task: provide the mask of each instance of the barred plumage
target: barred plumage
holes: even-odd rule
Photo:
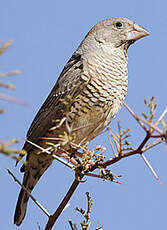
[[[126,95],[128,82],[127,59],[127,49],[135,41],[147,35],[147,31],[130,20],[123,18],[112,18],[103,21],[94,26],[87,35],[64,68],[50,94],[42,106],[31,125],[27,135],[27,139],[45,148],[49,147],[46,140],[42,137],[56,138],[48,141],[60,145],[56,152],[59,153],[66,151],[70,153],[74,153],[74,149],[69,144],[68,138],[60,143],[59,139],[67,132],[72,137],[75,144],[82,145],[90,141],[95,137],[109,124],[119,111]],[[40,151],[28,142],[26,142],[23,148],[27,151],[27,164],[22,166],[21,171],[25,172],[23,182],[24,186],[31,192],[41,176],[51,164],[53,160],[52,156]],[[19,196],[16,208],[14,220],[16,225],[21,225],[25,215],[28,199],[26,192],[22,189]],[[65,118],[64,123],[55,129],[50,129]],[[72,132],[69,133],[69,127]]]

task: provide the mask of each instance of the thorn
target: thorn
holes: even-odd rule
[[[158,176],[155,171],[152,167],[151,165],[144,155],[145,154],[141,154],[141,156],[144,161],[150,170],[154,177],[155,177],[159,184],[162,184]]]
[[[159,123],[163,118],[166,114],[167,112],[167,108],[166,108],[161,115],[154,125],[157,126]]]
[[[54,131],[56,129],[60,128],[66,120],[68,118],[64,117],[60,120],[60,121],[58,125],[53,127],[48,130],[50,131]]]
[[[110,136],[108,136],[108,138],[112,151],[114,155],[114,157],[117,157],[117,155],[114,149]]]
[[[70,205],[70,203],[67,203],[62,212],[64,212]]]
[[[118,184],[123,184],[121,182],[114,180],[111,181]]]
[[[37,222],[38,228],[40,230],[41,230],[41,228],[39,222]]]
[[[143,119],[140,119],[128,105],[123,101],[122,100],[124,107],[125,105],[125,107],[134,118],[145,131],[147,132],[147,129],[144,125],[141,120]]]

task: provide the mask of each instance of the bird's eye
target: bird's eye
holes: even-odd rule
[[[121,29],[123,26],[124,25],[120,22],[116,22],[115,26],[117,27],[115,28]]]

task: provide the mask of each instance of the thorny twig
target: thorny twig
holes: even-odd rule
[[[129,135],[125,135],[129,132],[129,130],[123,131],[123,134],[121,134],[121,130],[120,126],[118,127],[119,131],[119,135],[117,137],[112,133],[110,129],[109,128],[109,132],[114,141],[118,154],[114,153],[114,158],[110,158],[109,160],[103,161],[96,161],[92,164],[90,165],[88,170],[83,173],[89,173],[87,172],[93,171],[98,168],[102,168],[104,169],[108,166],[113,164],[119,161],[124,158],[137,154],[140,154],[147,165],[151,171],[158,181],[159,181],[159,179],[155,172],[146,158],[143,154],[144,152],[158,144],[159,144],[165,141],[163,139],[159,140],[155,145],[155,143],[151,145],[147,146],[146,145],[148,141],[152,136],[155,130],[156,132],[157,130],[157,126],[156,128],[157,123],[151,127],[148,125],[149,128],[145,127],[143,123],[148,123],[149,119],[145,122],[136,115],[130,108],[126,106],[126,107],[137,121],[146,133],[146,135],[143,140],[139,145],[137,149],[133,149],[132,147],[122,148],[122,146],[127,145],[129,145],[129,144],[126,139],[130,136]],[[151,117],[150,121],[153,121],[155,111],[154,109],[156,106],[151,107],[152,105],[151,103],[155,103],[154,102],[152,98],[150,104],[150,115]],[[158,130],[159,134],[160,132],[162,137],[166,138],[166,133],[163,132]],[[166,113],[166,109],[161,116],[158,122],[159,122]],[[126,142],[122,145],[122,139]],[[124,134],[126,138],[121,138],[123,137]],[[46,228],[47,230],[52,228]],[[78,184],[76,187],[80,184],[78,182]]]
[[[25,139],[26,141],[39,149],[43,152],[45,152],[50,155],[52,155],[54,159],[55,159],[66,166],[74,170],[76,169],[72,164],[64,160],[60,157],[56,155],[51,152],[50,153],[51,147],[47,148],[49,149],[45,149],[37,144],[36,144],[32,142],[27,139]],[[94,174],[89,172],[83,172],[85,176],[94,177],[103,179],[107,179],[101,175]],[[117,181],[113,179],[112,181],[116,183],[118,183]],[[119,176],[113,175],[113,176],[119,178],[117,177],[121,177]]]
[[[92,204],[92,200],[89,195],[89,192],[86,192],[87,202],[87,211],[82,209],[83,208],[78,209],[80,208],[76,208],[76,212],[77,210],[84,218],[84,219],[81,223],[82,230],[87,230],[89,229],[91,224],[90,219],[91,210]],[[77,230],[77,225],[72,223],[72,221],[70,220],[68,221],[72,230]]]
[[[129,134],[130,130],[128,129],[122,131],[120,124],[118,124],[118,134],[114,135],[108,127],[108,129],[110,136],[114,142],[116,150],[112,147],[114,153],[114,157],[107,160],[103,157],[104,158],[96,158],[90,159],[89,157],[83,161],[84,167],[82,164],[82,159],[77,161],[83,167],[74,167],[70,163],[67,164],[59,159],[61,158],[55,155],[55,159],[56,159],[70,168],[75,169],[77,173],[80,168],[81,168],[80,175],[80,182],[76,177],[67,193],[59,206],[53,215],[50,216],[47,224],[44,230],[51,230],[57,219],[61,213],[71,197],[74,192],[80,183],[82,178],[86,175],[93,176],[101,178],[101,175],[95,175],[90,173],[96,169],[99,169],[102,174],[108,176],[102,179],[108,179],[113,181],[113,175],[110,170],[106,169],[108,166],[113,164],[119,161],[124,158],[137,154],[141,155],[141,156],[157,180],[159,179],[152,167],[146,158],[143,153],[157,145],[165,141],[167,137],[166,130],[167,130],[167,126],[162,120],[166,113],[167,113],[167,109],[163,112],[159,119],[153,124],[153,121],[155,117],[155,110],[156,106],[153,97],[148,104],[147,102],[146,105],[150,110],[150,115],[143,114],[145,119],[141,118],[134,113],[131,108],[124,103],[124,104],[127,109],[136,120],[143,129],[146,134],[142,141],[136,149],[132,148],[129,143],[127,139],[130,135]],[[32,143],[28,140],[25,140],[37,147],[41,149],[41,151],[45,152],[48,154],[53,154],[49,152],[52,146],[46,150],[36,144]],[[84,159],[86,153],[90,155],[90,151],[84,146],[82,146],[82,150],[84,151],[83,158]],[[153,138],[155,139],[157,137],[156,141],[151,144],[147,144],[150,139]],[[164,131],[157,127],[160,121],[161,121]],[[154,134],[154,132],[158,132],[159,135]]]
[[[76,208],[76,209],[80,214],[81,212],[81,214],[84,218],[85,219],[81,222],[82,230],[88,230],[90,227],[90,223],[91,225],[90,221],[90,217],[92,204],[92,200],[89,195],[89,192],[86,192],[87,200],[87,204],[88,202],[87,207],[87,211],[86,211],[82,209]]]

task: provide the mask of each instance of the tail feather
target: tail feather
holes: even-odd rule
[[[29,198],[29,197],[26,191],[22,188],[19,194],[19,195],[16,207],[14,218],[14,222],[18,227],[21,224],[25,216],[28,202]],[[34,173],[34,169],[32,172],[32,168],[25,172],[23,180],[23,184],[28,191],[31,192],[35,186],[42,174],[41,174],[39,170],[37,171],[38,177],[34,178],[34,177],[32,173],[33,171]]]
[[[28,165],[26,165],[26,167],[23,180],[23,184],[29,192],[31,192],[40,178],[50,165],[54,159],[49,156],[48,154],[47,158],[45,154],[45,159],[40,160],[42,154],[38,156],[38,160],[36,157],[34,159],[33,156],[30,158],[29,159]],[[19,195],[18,199],[14,216],[14,223],[18,226],[21,224],[26,214],[27,205],[28,203],[29,197],[26,191],[22,188]]]
[[[21,224],[25,216],[28,202],[29,197],[27,196],[26,192],[22,189],[21,189],[18,199],[15,212],[14,219],[14,225],[15,223],[18,227]]]

